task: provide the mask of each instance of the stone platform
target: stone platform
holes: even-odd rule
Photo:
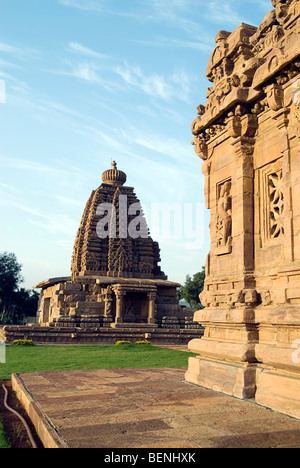
[[[300,448],[300,421],[257,405],[251,401],[241,400],[184,382],[185,368],[165,368],[163,369],[136,369],[81,371],[56,371],[22,374],[13,374],[12,379],[13,387],[37,428],[45,447],[50,448],[123,448],[168,449],[227,448]]]
[[[204,330],[198,327],[194,329],[190,328],[183,329],[176,326],[173,328],[157,328],[157,326],[138,324],[119,324],[119,326],[112,328],[93,328],[42,326],[38,325],[26,326],[14,325],[0,326],[0,339],[10,345],[14,340],[23,339],[27,339],[31,340],[38,345],[101,345],[114,344],[118,341],[122,340],[134,342],[147,339],[153,344],[161,346],[164,345],[187,345],[189,341],[203,336]]]

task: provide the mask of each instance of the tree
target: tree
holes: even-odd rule
[[[21,323],[25,317],[32,317],[36,316],[36,313],[39,299],[39,295],[36,291],[32,290],[27,290],[23,288],[13,293],[13,298],[14,302],[12,322],[16,322]]]
[[[38,299],[38,295],[35,291],[22,288],[19,287],[23,281],[23,278],[21,274],[22,265],[18,263],[17,259],[14,253],[3,252],[5,253],[0,253],[0,322],[11,323],[20,323],[25,316],[32,316],[36,314]]]
[[[22,266],[18,262],[16,257],[14,253],[5,252],[0,254],[0,300],[1,316],[1,320],[3,320],[5,316],[13,307],[13,300],[14,292],[18,289],[19,285],[23,280],[21,273]]]
[[[203,307],[201,303],[199,298],[199,294],[203,291],[204,287],[205,275],[205,267],[202,267],[202,271],[197,273],[193,275],[193,278],[189,275],[186,276],[186,280],[183,286],[178,288],[177,295],[178,299],[185,299],[193,308],[197,308],[202,309]]]

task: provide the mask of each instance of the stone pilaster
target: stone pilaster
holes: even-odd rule
[[[234,267],[234,274],[221,275],[216,271],[209,271],[204,290],[200,297],[205,309],[195,314],[195,320],[205,326],[204,338],[190,341],[189,348],[200,356],[190,359],[186,380],[213,389],[241,398],[252,398],[255,393],[255,345],[257,338],[257,329],[254,319],[254,306],[257,300],[257,296],[253,274],[254,269],[253,250],[254,237],[253,226],[253,197],[254,183],[253,154],[255,142],[254,138],[257,127],[257,117],[252,115],[246,115],[241,118],[237,117],[229,118],[227,126],[227,146],[232,147],[235,155],[232,163],[234,168],[229,179],[217,184],[217,201],[208,203],[211,210],[211,227],[217,225],[217,237],[212,236],[213,247],[211,253],[214,265],[227,263]],[[206,180],[206,199],[213,198],[211,182]],[[208,180],[212,174],[207,170],[208,162],[205,160],[203,172]],[[213,167],[218,164],[213,155],[208,166]]]
[[[154,293],[150,293],[148,294],[149,304],[149,309],[148,320],[148,324],[155,324],[156,322],[156,305],[155,307],[156,294]]]

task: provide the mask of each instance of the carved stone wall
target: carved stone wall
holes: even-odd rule
[[[273,7],[258,28],[242,23],[233,33],[222,31],[216,37],[216,47],[209,62],[206,74],[213,86],[208,89],[206,105],[198,105],[198,115],[192,125],[193,143],[196,153],[203,161],[202,171],[205,176],[205,198],[207,207],[211,213],[211,247],[206,266],[207,276],[201,300],[206,309],[195,314],[195,319],[206,327],[203,338],[190,342],[190,349],[200,355],[190,360],[187,380],[242,398],[254,398],[260,403],[300,418],[300,359],[294,359],[300,341],[300,204],[299,113],[300,63],[299,37],[300,29],[300,2],[295,0],[272,0]]]

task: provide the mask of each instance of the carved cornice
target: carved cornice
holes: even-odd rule
[[[221,31],[216,38],[216,46],[211,56],[207,69],[206,75],[213,84],[208,90],[206,105],[201,104],[197,107],[198,115],[192,125],[192,132],[195,137],[192,143],[198,156],[205,161],[208,157],[207,144],[209,139],[221,130],[225,119],[233,115],[237,115],[235,109],[239,106],[247,106],[247,111],[257,115],[264,109],[266,102],[272,111],[276,111],[283,107],[283,92],[281,86],[286,83],[298,74],[300,70],[299,43],[297,39],[300,33],[300,2],[296,0],[273,0],[274,10],[270,11],[258,28],[243,23],[232,33]],[[235,118],[230,120],[230,131],[235,134],[239,132],[240,122]],[[268,97],[264,103],[265,91]]]

